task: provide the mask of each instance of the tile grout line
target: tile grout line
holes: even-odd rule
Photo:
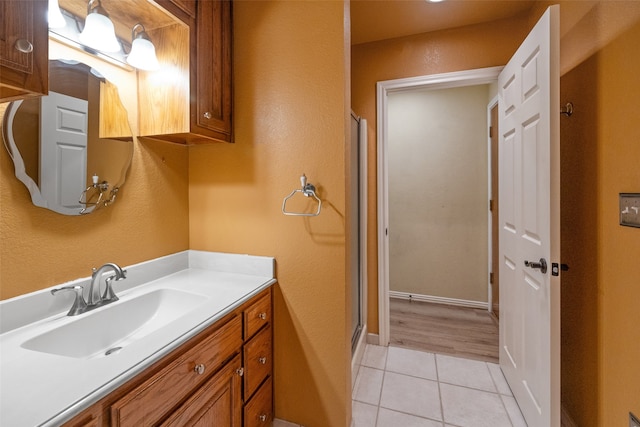
[[[445,421],[444,408],[442,400],[442,394],[440,378],[438,367],[438,360],[437,356],[434,352],[433,355],[436,372],[436,378],[438,389],[438,394],[440,406],[442,426],[444,427],[445,425]]]
[[[495,378],[494,377],[494,373],[493,375],[487,363],[487,368],[489,371],[490,377],[493,383],[496,390],[501,403],[512,427],[514,426],[514,421],[507,407],[503,398],[503,394],[500,391]],[[498,368],[500,371],[501,375],[503,375],[500,367],[498,363]]]
[[[384,384],[387,371],[386,368],[387,368],[388,354],[389,347],[387,346],[386,345],[384,352],[383,375],[380,390],[376,412],[376,417],[375,424],[377,427],[379,420],[381,404],[382,391],[383,391]]]

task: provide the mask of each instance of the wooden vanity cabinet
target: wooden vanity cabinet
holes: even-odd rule
[[[0,0],[0,7],[0,71],[0,102],[11,101],[36,96],[46,95],[48,91],[48,31],[47,14],[48,4],[47,0],[18,1],[12,0]]]
[[[142,373],[65,424],[64,427],[83,427],[170,426],[247,427],[270,425],[273,418],[272,353],[271,313],[272,297],[271,289],[267,289],[219,321]]]
[[[269,294],[256,299],[243,313],[244,319],[244,342],[243,351],[244,373],[243,387],[244,411],[244,427],[270,426],[273,419],[273,393],[272,378],[273,374],[272,327],[272,306],[271,295]]]
[[[164,71],[139,72],[138,88],[140,105],[139,114],[140,135],[183,144],[197,144],[217,142],[233,142],[232,109],[232,2],[228,0],[157,0],[157,3],[183,22],[188,30],[169,28],[149,31],[150,38],[163,41],[157,47],[158,57],[162,67],[176,69],[183,73],[183,80],[188,83],[188,88],[184,88],[177,83],[157,78]],[[185,46],[188,50],[188,57],[183,57]]]

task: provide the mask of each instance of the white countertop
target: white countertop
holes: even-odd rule
[[[63,356],[26,349],[21,345],[30,338],[73,321],[74,317],[65,316],[72,302],[71,294],[60,304],[61,294],[54,296],[49,292],[52,288],[0,302],[0,318],[2,322],[0,338],[0,425],[16,427],[47,426],[59,425],[108,394],[182,344],[275,282],[275,263],[273,258],[191,251],[184,252],[127,267],[127,278],[114,286],[120,300],[112,305],[123,303],[144,293],[158,289],[171,289],[202,295],[202,303],[162,328],[124,346],[122,350],[109,356],[100,355],[81,358]],[[63,285],[88,283],[89,277]],[[79,316],[87,316],[110,307],[105,306]]]

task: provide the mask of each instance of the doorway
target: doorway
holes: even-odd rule
[[[455,255],[460,265],[447,268],[436,284],[439,288],[422,292],[409,287],[407,291],[399,291],[392,288],[391,281],[398,282],[397,274],[393,273],[391,261],[395,255],[392,238],[395,238],[394,219],[403,208],[410,214],[404,223],[411,223],[411,213],[416,210],[404,201],[395,200],[390,194],[397,183],[395,178],[390,175],[390,165],[398,159],[393,159],[389,144],[392,131],[390,124],[389,109],[395,94],[416,90],[421,91],[432,91],[459,88],[496,83],[501,67],[494,67],[485,69],[379,82],[377,87],[378,117],[378,186],[379,296],[379,339],[381,345],[388,345],[390,341],[390,296],[402,297],[407,299],[426,300],[472,306],[476,303],[477,306],[489,311],[491,294],[489,286],[489,234],[490,224],[486,215],[482,226],[484,234],[484,254],[479,268],[483,270],[483,295],[469,298],[462,297],[464,291],[448,289],[442,278],[453,269],[465,270],[464,259]],[[489,199],[488,183],[489,179],[485,169],[483,202],[484,210]],[[447,259],[447,254],[442,245],[436,245],[432,256],[442,255]],[[429,185],[429,179],[418,178],[415,183],[417,187]],[[410,156],[399,163],[406,165],[417,157],[415,152],[410,152]],[[457,200],[454,209],[464,210],[466,199]],[[464,249],[454,245],[449,250],[449,258]],[[486,121],[486,106],[491,102],[487,96],[482,113]],[[419,259],[411,260],[413,266],[426,263]],[[445,221],[454,216],[450,211],[442,216]],[[446,185],[439,184],[440,193],[447,193]],[[442,206],[438,202],[430,204],[432,209],[438,209]],[[487,146],[484,142],[482,149],[487,156]],[[428,169],[435,169],[437,162]],[[407,183],[412,181],[409,175]],[[452,195],[444,194],[445,198]],[[441,171],[441,175],[447,174]]]

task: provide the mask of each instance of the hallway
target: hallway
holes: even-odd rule
[[[353,427],[500,427],[527,427],[498,364],[395,347],[367,345],[353,388]]]
[[[455,306],[450,305],[394,298],[390,298],[390,345],[446,355],[489,362],[498,363],[499,357],[498,347],[499,343],[499,332],[498,323],[486,309]]]

